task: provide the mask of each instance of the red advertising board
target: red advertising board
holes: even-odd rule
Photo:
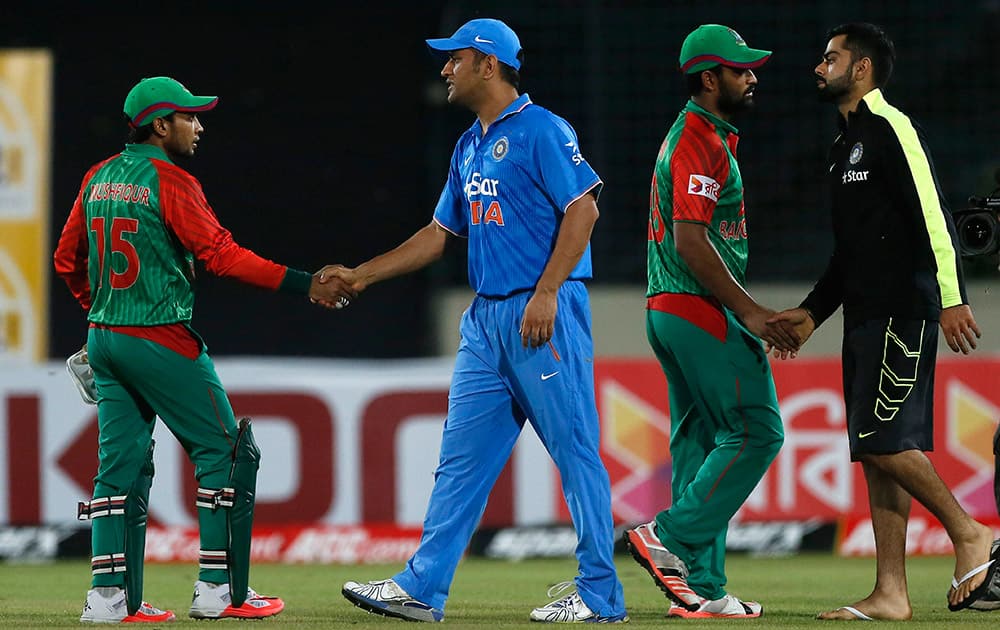
[[[444,360],[389,362],[222,359],[216,363],[239,415],[250,415],[264,453],[258,485],[257,526],[349,526],[379,524],[419,528],[433,481],[452,365]],[[90,497],[97,445],[95,408],[79,401],[60,363],[0,372],[0,525],[75,525],[76,502]],[[835,521],[844,516],[866,517],[868,499],[859,465],[849,463],[839,360],[831,358],[772,363],[787,438],[775,461],[738,516],[745,521]],[[596,390],[602,425],[602,452],[611,477],[616,523],[644,522],[670,503],[669,415],[666,380],[654,359],[596,359]],[[992,438],[1000,413],[1000,356],[942,357],[938,364],[935,395],[936,443],[931,458],[945,482],[971,514],[985,520],[994,517]],[[559,477],[538,438],[527,428],[494,488],[482,524],[487,527],[526,526],[569,521],[560,492]],[[151,523],[174,527],[195,526],[193,470],[174,438],[158,425],[155,480],[149,508]],[[917,505],[913,516],[925,515]]]
[[[847,515],[863,518],[868,513],[866,488],[860,465],[850,463],[839,359],[797,360],[771,362],[785,428],[785,443],[768,472],[738,515],[745,521],[817,519],[830,522]],[[643,360],[599,360],[595,366],[598,400],[603,426],[602,445],[604,458],[611,475],[616,520],[630,522],[644,521],[670,504],[669,414],[666,381],[656,362]],[[943,479],[971,515],[988,520],[996,517],[993,493],[993,464],[992,439],[1000,414],[1000,358],[954,359],[942,357],[937,366],[935,397],[935,451],[929,455]],[[914,516],[928,516],[921,506],[914,505]]]

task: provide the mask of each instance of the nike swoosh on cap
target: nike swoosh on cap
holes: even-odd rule
[[[475,42],[479,43],[483,43],[494,44],[495,42],[491,40],[484,39],[477,35],[476,35],[474,39]]]

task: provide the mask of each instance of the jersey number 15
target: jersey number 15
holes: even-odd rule
[[[111,249],[107,259],[110,270],[110,284],[112,289],[127,289],[134,284],[138,276],[140,268],[140,263],[137,251],[132,243],[122,237],[124,233],[138,233],[138,220],[134,218],[112,217],[111,222],[110,237]],[[95,232],[99,265],[98,288],[103,284],[106,246],[105,217],[92,217],[89,231]],[[123,256],[126,264],[124,270],[120,273],[115,271],[111,258],[116,253]]]

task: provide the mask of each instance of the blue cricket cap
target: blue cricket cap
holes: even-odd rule
[[[436,56],[442,56],[456,50],[472,48],[488,55],[495,55],[499,61],[519,70],[522,62],[517,58],[522,48],[515,32],[500,20],[483,18],[471,20],[463,25],[449,38],[427,39],[426,44]]]

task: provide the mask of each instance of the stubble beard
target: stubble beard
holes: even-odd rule
[[[846,74],[831,81],[824,80],[823,87],[817,86],[817,96],[820,102],[838,104],[844,100],[849,94],[851,90],[851,85],[849,75],[845,73]]]

